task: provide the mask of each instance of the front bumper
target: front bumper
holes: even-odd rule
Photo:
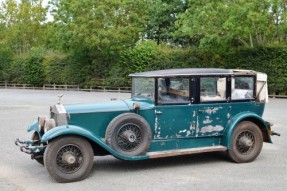
[[[43,145],[39,140],[33,141],[34,140],[29,140],[21,141],[17,138],[15,141],[15,145],[20,147],[20,151],[25,152],[23,153],[29,154],[33,157],[39,155],[43,155],[44,151],[45,151],[46,145]]]
[[[272,131],[271,132],[271,136],[276,135],[276,136],[280,136],[282,134]]]
[[[273,132],[271,128],[273,125],[273,123],[268,121],[265,121],[270,130],[269,129],[269,133],[272,137],[273,135],[280,136],[280,133],[278,133],[274,131]]]

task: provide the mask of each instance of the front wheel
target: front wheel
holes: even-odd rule
[[[88,176],[93,165],[93,150],[89,142],[85,139],[78,137],[70,136],[68,137],[61,137],[54,140],[49,143],[45,151],[44,156],[44,162],[47,169],[50,175],[58,182],[64,183],[78,181],[82,180]]]
[[[263,138],[262,133],[258,126],[255,124],[251,122],[247,121],[243,121],[237,125],[233,133],[232,138],[231,147],[228,151],[228,154],[230,158],[234,161],[238,163],[243,163],[250,162],[256,159],[259,154],[261,151],[263,143]]]

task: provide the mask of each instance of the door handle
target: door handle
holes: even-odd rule
[[[161,111],[157,111],[156,109],[155,113],[159,115],[159,114],[163,114],[162,113]]]

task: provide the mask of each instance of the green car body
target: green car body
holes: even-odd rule
[[[238,137],[234,138],[242,121],[256,126],[260,132],[262,141],[271,143],[271,137],[272,133],[270,123],[262,119],[265,103],[268,99],[267,90],[267,75],[252,71],[216,69],[174,69],[168,70],[155,71],[132,74],[133,82],[132,95],[130,99],[87,104],[63,105],[59,103],[51,108],[51,117],[37,120],[28,127],[28,131],[36,133],[38,140],[17,142],[24,152],[31,154],[33,158],[39,159],[45,155],[46,147],[52,142],[69,137],[79,137],[87,141],[93,149],[93,155],[111,155],[124,160],[138,160],[214,151],[229,151],[239,146],[245,154],[252,151],[252,147],[257,147],[251,142],[257,139],[256,133],[250,134],[248,130],[244,131],[247,136],[242,138],[243,134]],[[135,121],[126,126],[113,127],[121,120],[128,121],[130,115]],[[52,174],[48,169],[51,175],[59,182],[77,181],[83,178],[65,179]],[[232,158],[237,162],[249,162],[255,159],[260,152],[261,146],[258,152],[252,159],[243,161]],[[147,125],[134,132],[132,131],[139,126],[137,120]],[[141,144],[146,144],[145,148],[137,154],[132,154],[139,148]],[[113,146],[120,140],[130,145],[126,146]],[[239,89],[239,94],[246,96],[235,99],[235,88]],[[139,137],[139,145],[133,147],[135,135]],[[164,88],[160,85],[163,81],[169,86]],[[143,142],[145,134],[149,137]],[[147,132],[143,132],[146,128],[150,128]],[[108,137],[115,140],[107,141]],[[130,124],[136,126],[130,128]],[[122,140],[120,136],[126,136]],[[247,96],[248,91],[252,94]],[[166,92],[162,93],[163,88]]]

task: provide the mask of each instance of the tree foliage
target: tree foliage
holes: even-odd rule
[[[153,61],[158,53],[158,49],[156,43],[152,41],[147,41],[140,43],[136,46],[135,47],[121,52],[120,59],[118,63],[112,67],[112,69],[110,72],[110,78],[108,81],[109,84],[114,84],[119,86],[122,85],[129,85],[130,83],[130,79],[128,76],[129,74],[143,71],[155,69],[156,67],[153,63]]]
[[[181,14],[180,18],[177,22],[178,29],[177,33],[178,35],[183,34],[190,35],[191,37],[200,36],[200,45],[205,46],[214,47],[219,46],[227,48],[240,46],[249,47],[264,46],[276,43],[286,42],[286,13],[286,1],[280,0],[242,0],[238,1],[230,0],[220,0],[216,1],[206,0],[200,1],[194,0],[190,0],[188,9],[185,13]]]
[[[32,49],[31,51],[24,60],[24,79],[25,83],[26,83],[34,85],[39,85],[43,84],[45,76],[44,77],[44,72],[42,64],[43,58],[43,51],[45,51],[41,48],[37,49]]]
[[[43,38],[44,34],[42,29],[43,27],[42,23],[45,21],[46,9],[42,7],[42,0],[35,0],[31,1],[27,0],[21,0],[20,2],[16,0],[6,0],[1,3],[0,10],[0,24],[1,28],[0,39],[0,44],[4,45],[14,50],[15,53],[19,55],[29,52],[33,46],[37,46],[42,45]]]
[[[92,87],[101,85],[103,81],[107,84],[113,86],[130,85],[129,73],[158,69],[192,67],[208,67],[252,69],[266,72],[269,76],[274,91],[283,91],[287,83],[286,74],[286,64],[287,20],[287,1],[281,0],[161,0],[49,0],[49,7],[43,7],[43,0],[2,0],[0,6],[0,81],[8,81],[18,83],[31,83],[35,85],[46,83],[57,83],[78,84],[84,87]]]
[[[6,82],[10,80],[9,71],[6,69],[8,68],[10,63],[12,62],[13,58],[13,54],[12,50],[7,47],[3,46],[0,45],[0,81],[6,81]]]
[[[149,13],[149,18],[147,22],[146,34],[146,38],[149,39],[156,41],[158,45],[162,42],[167,42],[171,43],[175,42],[179,42],[179,39],[178,39],[174,37],[174,33],[176,30],[176,28],[174,24],[175,22],[178,18],[179,14],[184,13],[187,8],[187,2],[184,0],[150,0]]]
[[[88,63],[91,65],[92,75],[96,75],[100,77],[104,76],[108,72],[108,68],[112,65],[117,56],[119,51],[133,46],[141,36],[144,25],[145,9],[145,1],[139,0],[128,0],[124,1],[118,0],[85,0],[81,1],[75,0],[53,0],[51,2],[54,8],[52,12],[55,20],[54,28],[54,37],[55,47],[75,54],[80,54],[84,53],[87,59],[82,61],[84,65]]]

